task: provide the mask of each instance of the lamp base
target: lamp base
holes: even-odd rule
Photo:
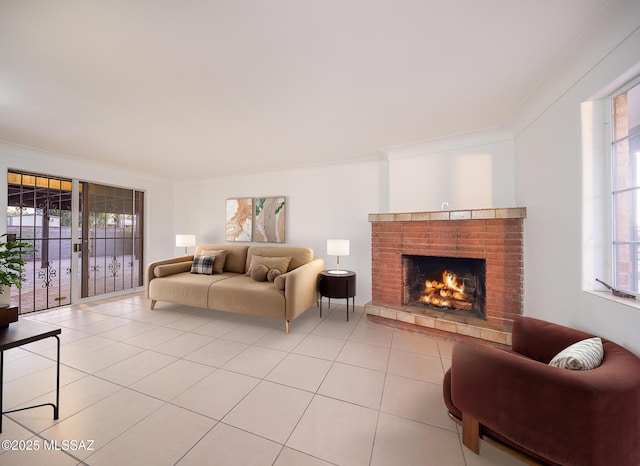
[[[350,272],[343,270],[328,270],[327,273],[335,275],[340,275],[347,274]]]

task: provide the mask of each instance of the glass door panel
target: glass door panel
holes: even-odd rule
[[[83,230],[87,232],[88,241],[83,244],[83,268],[88,272],[83,278],[82,296],[86,297],[132,289],[142,284],[142,219],[143,193],[135,190],[84,182],[84,201]]]
[[[72,184],[71,180],[48,176],[8,171],[7,233],[14,235],[18,240],[33,244],[36,249],[36,253],[24,257],[27,262],[25,273],[26,280],[20,290],[12,289],[11,305],[18,305],[21,314],[71,303],[71,261],[72,257],[71,236]]]

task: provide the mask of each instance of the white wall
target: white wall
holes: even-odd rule
[[[593,332],[620,343],[640,355],[640,339],[637,332],[640,327],[640,310],[599,297],[583,290],[583,270],[596,274],[597,267],[583,261],[583,244],[600,244],[593,234],[604,234],[602,228],[583,231],[583,224],[589,227],[588,217],[594,214],[588,209],[583,213],[584,200],[598,196],[591,179],[583,178],[583,172],[594,174],[590,166],[602,167],[606,148],[602,144],[594,157],[602,157],[583,164],[591,149],[582,147],[582,132],[581,112],[585,107],[582,103],[604,94],[640,70],[640,1],[611,1],[599,17],[576,43],[537,91],[523,108],[514,126],[516,163],[516,203],[527,207],[527,218],[525,222],[525,314]],[[585,283],[592,282],[595,277],[585,277]]]
[[[380,169],[384,170],[384,162],[369,161],[302,169],[288,170],[238,177],[213,178],[207,181],[180,184],[175,187],[176,234],[196,233],[198,243],[225,243],[225,199],[237,197],[286,196],[286,245],[312,247],[316,256],[324,258],[328,268],[335,263],[335,258],[326,255],[326,240],[334,238],[350,239],[350,256],[340,258],[341,268],[356,271],[357,277],[356,305],[363,305],[371,300],[371,262],[369,213],[378,212],[380,205]],[[178,255],[184,253],[177,248],[173,252]]]
[[[0,205],[7,206],[7,169],[12,169],[58,176],[111,185],[138,189],[145,192],[145,218],[146,222],[145,254],[146,262],[167,257],[174,253],[173,223],[174,219],[173,204],[174,198],[172,185],[166,181],[149,178],[138,174],[108,166],[93,164],[79,159],[2,142],[0,142],[0,173],[6,174],[0,177]],[[6,219],[6,209],[0,209],[0,231],[5,231]]]
[[[514,163],[514,145],[511,133],[495,129],[464,134],[385,149],[389,162],[389,211],[394,212],[415,212],[440,210],[444,202],[449,205],[449,210],[476,209],[515,206]]]

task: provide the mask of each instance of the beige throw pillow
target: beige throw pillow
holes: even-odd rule
[[[277,269],[282,274],[286,273],[289,265],[291,261],[291,257],[269,257],[253,255],[251,259],[250,265],[247,271],[247,275],[251,276],[251,273],[254,267],[258,265],[265,265],[269,269]]]
[[[281,275],[281,272],[277,269],[270,269],[269,271],[268,269],[267,277],[266,277],[269,282],[274,282],[274,281],[277,277]]]
[[[266,265],[260,264],[252,268],[251,278],[252,277],[254,281],[263,282],[266,280],[269,270]]]

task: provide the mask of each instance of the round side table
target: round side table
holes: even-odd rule
[[[320,296],[320,317],[322,317],[322,298],[325,297],[329,298],[329,308],[331,298],[346,299],[347,303],[347,322],[349,319],[349,299],[352,298],[352,313],[355,309],[356,279],[356,273],[352,271],[340,271],[343,273],[337,274],[326,270],[319,273],[318,284]]]

